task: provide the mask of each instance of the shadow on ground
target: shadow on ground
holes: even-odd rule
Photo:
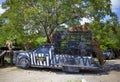
[[[79,73],[77,73],[65,72],[60,69],[44,68],[35,68],[31,67],[27,69],[23,69],[25,70],[36,71],[40,72],[38,71],[43,72],[47,72],[59,74],[67,74],[72,75],[70,74],[81,75],[107,75],[112,71],[116,71],[120,72],[120,64],[116,64],[113,60],[111,63],[111,61],[107,63],[106,63],[103,68],[94,70],[90,69],[85,70],[87,69],[81,69]],[[11,66],[4,66],[1,68],[6,68]]]
[[[67,74],[71,75],[69,74],[82,75],[106,75],[110,73],[112,71],[116,71],[120,72],[120,64],[108,64],[103,67],[104,68],[93,70],[89,69],[85,70],[87,69],[81,69],[79,73],[67,72],[65,72],[60,69],[44,68],[31,68],[25,70],[28,70],[38,71],[45,72],[49,72],[59,74]]]

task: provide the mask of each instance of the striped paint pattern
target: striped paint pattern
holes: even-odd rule
[[[69,59],[74,59],[75,61],[76,62],[72,65],[86,66],[92,66],[92,57],[88,56],[89,57],[85,56],[84,57],[78,56],[76,57],[72,55],[61,55],[57,54],[55,55],[50,53],[46,54],[40,53],[35,53],[33,52],[30,56],[31,61],[31,65],[33,66],[37,66],[50,67],[54,67],[56,65],[68,65],[69,63],[68,64],[69,61],[73,62]],[[45,58],[45,61],[37,60],[37,58]]]
[[[54,58],[52,53],[50,48],[49,53],[37,53],[33,52],[30,54],[31,64],[33,66],[46,66],[44,67],[49,66],[53,66],[54,64],[53,58]],[[46,59],[44,60],[37,60],[37,58],[40,59]]]

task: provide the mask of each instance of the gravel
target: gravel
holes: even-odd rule
[[[19,68],[18,68],[14,66],[12,67],[0,68],[0,82],[120,82],[120,76],[119,78],[120,72],[120,60],[108,60],[104,66],[102,70],[82,70],[78,73],[68,73],[64,72],[61,70],[56,69],[52,69],[30,68],[26,70]]]

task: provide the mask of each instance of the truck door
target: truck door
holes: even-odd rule
[[[51,51],[51,47],[41,46],[43,47],[38,47],[38,48],[34,50],[31,56],[31,63],[33,66],[37,66],[48,67],[53,65],[53,62],[52,61],[53,57]]]

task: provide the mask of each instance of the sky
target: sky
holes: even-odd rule
[[[112,11],[116,13],[118,17],[120,23],[120,0],[111,0],[112,4]]]
[[[0,0],[0,13],[1,15],[4,11],[5,13],[5,10],[1,8],[2,2],[6,1],[4,0]]]
[[[116,13],[118,17],[120,23],[120,0],[111,0],[112,4],[112,11]],[[6,0],[0,0],[0,14],[4,13],[5,11],[5,10],[1,8],[2,1],[3,2]],[[81,23],[88,22],[89,22],[91,21],[85,18],[84,17]]]
[[[120,22],[120,0],[111,0],[112,5],[111,10],[112,8],[112,11],[116,13],[118,17],[118,21]],[[81,22],[81,24],[85,24],[83,23],[88,22],[92,21],[85,18],[83,18]]]

